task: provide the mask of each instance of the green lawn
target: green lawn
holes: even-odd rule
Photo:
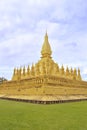
[[[0,130],[87,130],[87,103],[86,101],[80,102],[59,104],[49,105],[41,105],[25,103],[20,102],[10,101],[0,100]]]

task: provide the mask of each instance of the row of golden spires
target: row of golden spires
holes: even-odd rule
[[[65,76],[63,75],[67,76],[71,76],[77,79],[81,80],[80,70],[78,67],[78,71],[76,68],[72,69],[73,68],[69,69],[68,65],[66,68],[66,70],[63,65],[59,68],[60,67],[56,64],[55,63],[56,67],[51,68],[44,65],[40,66],[38,65],[40,64],[33,65],[33,63],[31,67],[29,66],[27,67],[23,66],[25,67],[21,67],[18,69],[19,68],[14,68],[14,74],[12,75],[17,76],[22,76],[20,75],[24,76],[28,75],[26,76],[34,76],[38,75],[38,76],[42,74],[44,75],[45,74],[49,74],[58,75]]]

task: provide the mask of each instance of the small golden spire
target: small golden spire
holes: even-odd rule
[[[74,76],[77,76],[77,71],[75,67],[74,70]]]
[[[28,64],[27,71],[28,76],[30,73],[30,68]]]
[[[18,76],[19,69],[17,67],[17,74]]]
[[[23,75],[25,75],[25,65],[23,68]]]
[[[66,72],[66,76],[69,76],[69,69],[67,65]]]
[[[32,62],[31,71],[31,75],[34,76],[35,74],[35,69],[33,64]]]
[[[71,66],[70,73],[72,76],[73,74],[73,70]]]
[[[62,64],[61,70],[61,74],[62,74],[66,73],[64,72],[64,68]]]
[[[40,74],[39,64],[36,64],[35,67],[35,74],[38,75]]]
[[[16,68],[14,68],[14,74],[12,75],[16,75]]]
[[[81,81],[82,77],[81,79],[80,70],[78,67],[78,80],[80,80]]]
[[[22,71],[22,67],[21,66],[19,71],[21,76]]]
[[[73,75],[73,79],[76,80],[77,78],[77,72],[76,68],[74,68]]]

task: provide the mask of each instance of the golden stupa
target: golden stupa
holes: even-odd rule
[[[14,68],[14,73],[12,79],[13,81],[18,80],[16,81],[20,80],[27,79],[39,78],[40,81],[41,77],[44,77],[45,76],[46,78],[45,79],[53,80],[54,78],[56,79],[57,77],[57,79],[61,78],[65,79],[69,79],[81,81],[81,77],[79,68],[78,70],[78,74],[76,69],[73,70],[72,68],[69,70],[68,66],[65,71],[63,66],[63,64],[61,68],[59,68],[58,64],[53,61],[51,56],[52,54],[52,52],[48,39],[47,31],[45,35],[44,41],[41,52],[42,57],[41,58],[34,66],[33,63],[30,69],[29,65],[26,69],[25,66],[23,68],[15,69]],[[42,78],[43,79],[39,82],[43,81],[41,82],[44,82],[44,79]]]
[[[25,67],[15,68],[13,73],[12,80],[3,82],[4,83],[0,84],[0,94],[6,96],[18,97],[16,96],[22,97],[26,96],[27,98],[32,97],[31,99],[39,98],[44,100],[48,100],[47,96],[48,97],[51,97],[50,100],[56,100],[59,98],[67,97],[74,98],[85,98],[87,95],[87,82],[82,80],[80,73],[80,69],[76,70],[76,68],[72,69],[73,68],[69,69],[68,65],[66,69],[65,69],[63,65],[60,68],[57,63],[54,62],[51,56],[52,55],[52,51],[48,39],[47,31],[44,38],[43,46],[42,44],[41,56],[42,55],[40,60],[35,64],[32,64],[32,66]],[[44,96],[45,98],[45,99],[43,98]]]

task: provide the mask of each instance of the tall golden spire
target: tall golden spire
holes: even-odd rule
[[[51,55],[52,53],[50,45],[48,39],[47,30],[44,38],[44,41],[41,52],[42,56],[42,58],[47,57],[51,58]]]

